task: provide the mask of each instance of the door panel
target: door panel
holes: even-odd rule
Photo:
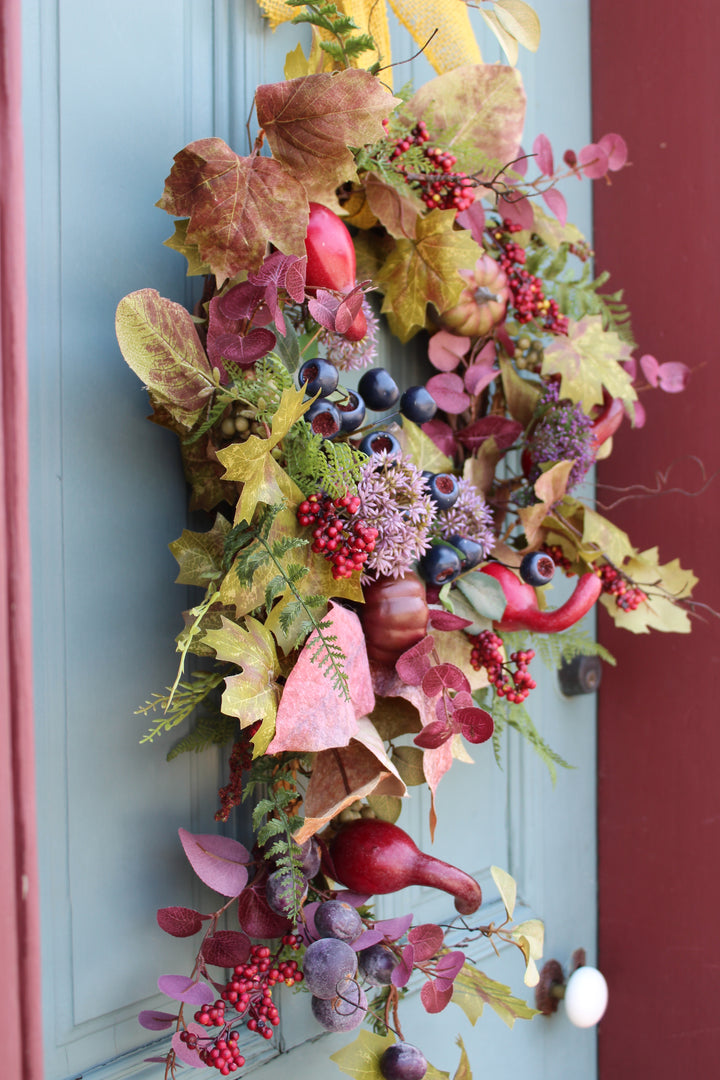
[[[113,331],[115,305],[124,294],[145,286],[190,305],[196,283],[185,280],[182,258],[161,246],[173,226],[155,206],[174,154],[191,139],[218,134],[242,153],[252,91],[259,82],[281,79],[283,56],[298,40],[294,27],[270,34],[252,1],[128,0],[121,5],[30,0],[24,4],[29,285],[34,605],[40,844],[43,890],[46,1080],[157,1078],[161,1067],[142,1065],[151,1034],[137,1027],[136,1012],[161,1002],[151,991],[160,972],[184,970],[190,949],[157,931],[154,909],[169,904],[199,905],[176,835],[178,825],[209,832],[222,770],[219,755],[184,756],[168,765],[164,760],[171,738],[140,746],[148,721],[133,712],[143,699],[172,682],[176,665],[171,646],[185,601],[167,545],[185,526],[185,490],[174,436],[148,423],[146,395],[120,357]],[[439,786],[436,852],[476,873],[488,896],[488,920],[495,915],[489,865],[500,864],[517,876],[526,911],[546,918],[549,953],[564,961],[578,944],[593,950],[595,931],[593,703],[563,700],[550,678],[533,694],[536,719],[546,738],[579,769],[561,775],[555,790],[533,755],[511,739],[499,770],[488,747],[475,748],[476,765],[457,764]],[[511,1033],[491,1014],[472,1031],[458,1010],[427,1020],[415,997],[407,1023],[438,1068],[454,1069],[453,1036],[462,1031],[477,1070],[504,1064],[560,1080],[594,1076],[594,1036],[573,1031],[562,1019],[518,1024]],[[537,4],[545,34],[539,53],[522,62],[530,103],[527,144],[540,129],[550,135],[558,152],[589,140],[586,3],[573,4],[571,14],[548,0]],[[339,1039],[330,1036],[302,1046],[310,1028],[306,997],[286,999],[281,1045],[318,1078],[338,1075],[327,1056]],[[417,889],[382,901],[383,913],[413,910],[421,922],[450,916],[446,896]],[[523,991],[519,957],[474,954],[489,974]],[[428,802],[416,789],[401,822],[428,849]],[[251,1038],[246,1055],[271,1080],[291,1066]],[[384,358],[409,382],[416,356],[389,340]],[[571,217],[589,226],[588,186],[576,184],[570,191]],[[432,75],[422,58],[395,72],[396,85]],[[398,31],[393,59],[416,51]],[[499,59],[492,43],[484,40],[487,60]]]

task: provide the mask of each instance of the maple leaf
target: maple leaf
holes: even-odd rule
[[[211,366],[200,342],[191,314],[181,305],[161,297],[155,289],[141,289],[123,298],[118,305],[116,315],[116,335],[124,358],[130,367],[146,385],[155,402],[166,409],[170,416],[185,429],[192,429],[206,401],[215,389]]]
[[[302,501],[302,493],[295,483],[273,458],[271,452],[311,404],[304,399],[304,389],[287,388],[283,392],[278,408],[272,418],[271,433],[266,439],[252,434],[244,443],[234,443],[217,453],[217,458],[227,469],[222,479],[243,482],[243,490],[236,509],[235,522],[251,521],[258,502],[273,504],[289,501],[296,503]]]
[[[593,406],[602,404],[604,387],[613,398],[620,398],[632,412],[637,395],[630,376],[622,365],[630,359],[632,350],[615,332],[603,330],[601,315],[583,317],[579,322],[570,320],[567,336],[559,338],[545,349],[542,370],[543,375],[561,374],[560,398],[581,404],[585,412],[589,414]]]
[[[376,281],[384,293],[383,312],[387,313],[394,331],[404,343],[425,325],[427,303],[433,303],[440,313],[456,303],[465,284],[457,270],[474,264],[478,255],[478,246],[466,230],[454,230],[455,210],[434,210],[418,220],[415,239],[400,239],[384,263]]]
[[[634,611],[623,611],[616,605],[614,597],[607,595],[600,597],[602,602],[618,626],[636,633],[646,633],[653,629],[663,632],[688,633],[692,630],[688,612],[675,602],[689,597],[698,580],[691,570],[683,570],[677,558],[666,564],[659,563],[658,547],[654,547],[643,552],[635,552],[618,567],[649,595]]]
[[[177,540],[170,543],[169,548],[178,563],[180,570],[175,583],[206,587],[210,581],[217,580],[222,574],[222,562],[225,541],[231,525],[224,516],[218,513],[211,529],[201,533],[185,529]]]
[[[552,509],[562,500],[566,492],[568,479],[574,465],[574,460],[557,462],[542,474],[534,484],[534,492],[540,502],[529,507],[520,508],[518,516],[526,536],[528,546],[533,547],[540,538],[543,522]]]
[[[269,242],[286,254],[305,255],[304,241],[309,215],[308,201],[303,186],[274,159],[254,154],[246,158],[239,156],[220,138],[208,138],[191,143],[176,155],[161,198],[156,205],[173,215],[189,218],[184,243],[196,247],[199,259],[208,266],[220,281],[233,277],[243,270],[256,270],[262,265]]]
[[[369,173],[364,179],[364,185],[367,205],[373,216],[378,219],[392,237],[398,239],[405,238],[410,239],[415,236],[417,223],[422,204],[401,192],[394,186],[385,182],[374,173]]]
[[[309,199],[334,199],[335,189],[343,183],[357,179],[354,158],[347,146],[361,146],[376,142],[385,136],[382,122],[398,103],[375,77],[364,71],[349,69],[340,72],[316,74],[257,87],[255,99],[258,121],[265,133],[275,158],[293,175],[302,176]],[[279,208],[284,215],[289,210],[279,201]]]
[[[332,643],[334,657],[342,655],[342,664],[347,680],[347,695],[343,694],[337,683],[336,675],[337,659],[331,664],[325,664],[323,652],[319,651],[320,639],[316,630],[304,646],[286,682],[277,715],[275,736],[268,749],[271,754],[286,750],[302,752],[316,751],[347,745],[358,729],[357,720],[374,708],[374,697],[363,630],[357,615],[339,605],[331,603],[324,629],[325,640]]]
[[[417,120],[423,119],[440,146],[454,148],[466,171],[471,157],[473,166],[479,167],[481,176],[490,177],[517,157],[524,124],[526,100],[520,75],[514,68],[497,65],[467,64],[458,67],[429,81],[417,91],[403,109]]]
[[[320,751],[315,757],[312,773],[304,799],[304,823],[294,838],[299,843],[303,843],[343,810],[357,800],[372,795],[401,797],[407,794],[407,788],[386,752],[381,738],[368,718],[362,716],[357,722],[357,730],[347,746]]]
[[[361,1030],[355,1040],[329,1056],[333,1060],[340,1070],[357,1080],[384,1080],[379,1066],[380,1057],[386,1049],[397,1041],[394,1033],[388,1030],[384,1037],[365,1030]]]
[[[484,1005],[488,1004],[492,1008],[508,1027],[512,1028],[517,1019],[531,1019],[538,1013],[521,999],[514,997],[508,987],[491,979],[470,964],[465,964],[454,981],[454,989],[452,1000],[464,1011],[473,1026],[482,1014]]]
[[[180,219],[175,221],[173,236],[164,241],[164,246],[177,251],[186,258],[188,265],[186,276],[202,276],[210,273],[210,267],[200,258],[197,244],[188,244],[187,239],[187,229],[189,219]]]
[[[244,619],[247,630],[223,617],[220,630],[207,630],[203,642],[215,651],[218,660],[231,662],[242,669],[241,674],[226,677],[221,706],[222,712],[239,720],[242,728],[261,720],[261,727],[253,738],[254,756],[264,753],[273,734],[279,693],[276,677],[280,672],[272,634],[257,620],[248,616]]]

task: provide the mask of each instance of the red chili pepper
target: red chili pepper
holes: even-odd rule
[[[604,391],[604,399],[601,411],[593,421],[591,432],[592,436],[592,444],[594,453],[615,433],[623,419],[625,409],[622,399],[612,397]]]
[[[323,288],[348,293],[356,286],[356,262],[355,251],[350,233],[339,217],[332,211],[323,205],[311,202],[309,220],[305,243],[307,258],[306,286],[311,289]],[[365,337],[368,327],[362,307],[344,336],[351,341],[358,341]]]
[[[506,607],[501,619],[494,621],[494,626],[501,631],[511,631],[526,630],[544,633],[557,633],[567,629],[581,619],[590,609],[597,600],[602,590],[602,581],[593,571],[579,577],[574,592],[562,606],[552,611],[540,611],[534,588],[521,581],[512,570],[494,561],[482,567],[480,571],[496,579],[501,585],[506,601]]]

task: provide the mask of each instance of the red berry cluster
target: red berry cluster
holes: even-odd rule
[[[333,564],[332,574],[335,579],[350,577],[354,571],[361,569],[374,549],[379,532],[356,517],[360,507],[360,498],[348,495],[334,499],[322,492],[311,496],[299,505],[296,517],[302,526],[314,525],[311,551],[322,555]]]
[[[636,610],[641,603],[647,599],[647,595],[637,586],[632,583],[623,573],[608,563],[599,568],[597,572],[602,582],[602,591],[615,597],[616,606],[627,612]]]
[[[488,673],[488,679],[499,697],[507,697],[508,701],[514,704],[521,704],[537,685],[530,675],[528,665],[535,655],[534,650],[518,650],[510,655],[510,664],[502,659],[502,639],[491,630],[485,630],[478,634],[470,637],[472,644],[470,664],[477,671],[484,667]],[[516,664],[516,671],[511,671],[511,663]]]
[[[508,239],[508,234],[518,231],[519,227],[507,221],[503,221],[502,227],[491,227],[490,234],[500,251],[499,264],[506,273],[517,320],[522,324],[538,320],[546,330],[559,334],[567,334],[569,321],[566,316],[561,315],[557,302],[544,296],[542,280],[523,268],[527,255],[525,249]]]
[[[198,1036],[184,1029],[180,1035],[180,1039],[185,1042],[189,1049],[197,1049],[199,1058],[207,1065],[218,1069],[221,1075],[226,1076],[242,1067],[245,1063],[245,1059],[238,1049],[239,1034],[237,1030],[227,1032],[225,1037],[219,1037],[204,1047],[199,1046],[200,1040]]]
[[[406,183],[416,188],[426,206],[430,209],[453,209],[460,211],[467,209],[474,201],[474,181],[463,172],[453,172],[457,159],[453,154],[435,147],[424,146],[430,139],[426,124],[420,120],[409,134],[397,139],[389,160],[395,162],[408,150],[414,146],[422,147],[424,157],[433,170],[427,173],[410,172],[402,163],[395,165],[396,170],[404,176]]]
[[[541,550],[551,558],[557,567],[561,568],[566,576],[570,577],[575,575],[575,571],[573,570],[571,561],[564,553],[560,545],[547,544],[543,544]]]

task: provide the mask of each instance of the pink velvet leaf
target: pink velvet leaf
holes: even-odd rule
[[[393,941],[397,940],[405,934],[412,923],[413,916],[412,913],[390,919],[380,920],[375,923],[375,927],[382,931],[384,938]]]
[[[519,197],[514,193],[510,200],[503,197],[499,199],[498,209],[502,218],[520,226],[521,230],[531,230],[534,226],[534,212],[530,201],[525,197]]]
[[[429,624],[434,629],[449,631],[460,629],[472,625],[471,621],[454,614],[443,609],[435,609],[431,608],[429,614]]]
[[[656,358],[650,354],[646,354],[641,357],[639,362],[642,371],[648,383],[653,387],[658,387],[658,378],[659,364]]]
[[[689,367],[682,362],[670,361],[659,365],[658,372],[658,386],[664,391],[670,393],[678,393],[683,391],[686,387],[691,372]]]
[[[435,720],[425,725],[421,731],[415,736],[413,740],[415,744],[423,749],[433,750],[437,749],[450,739],[453,733],[451,726],[440,720]]]
[[[453,457],[456,447],[456,443],[454,433],[451,427],[444,421],[438,419],[434,419],[421,425],[423,431],[432,441],[442,453],[449,457]]]
[[[250,955],[251,942],[247,934],[240,931],[222,930],[207,938],[203,944],[202,951],[205,962],[214,966],[226,968],[245,963]]]
[[[444,690],[471,692],[471,688],[468,679],[458,667],[451,663],[442,663],[430,668],[423,678],[422,683],[423,692],[430,698],[435,697]]]
[[[273,912],[268,905],[265,896],[264,886],[267,875],[263,874],[260,882],[245,890],[238,899],[238,921],[247,934],[252,937],[265,938],[281,937],[292,929],[292,923],[287,919]]]
[[[428,349],[428,355],[432,365],[442,372],[450,372],[455,370],[461,359],[469,350],[471,343],[471,338],[454,334],[445,330],[441,330],[430,338]]]
[[[173,1035],[172,1042],[172,1048],[175,1052],[177,1058],[185,1064],[195,1068],[206,1068],[206,1064],[200,1057],[197,1049],[191,1049],[187,1045],[180,1037],[180,1030]],[[199,1024],[192,1022],[187,1025],[187,1030],[200,1038],[207,1039],[207,1029]]]
[[[459,414],[469,407],[470,399],[465,391],[463,378],[454,373],[443,373],[432,377],[426,382],[426,388],[440,408],[450,414]]]
[[[482,203],[480,199],[476,199],[470,206],[457,215],[455,221],[459,225],[463,228],[468,230],[479,245],[483,246],[484,233],[486,216]],[[513,167],[517,170],[517,165]]]
[[[562,192],[555,188],[550,188],[543,192],[542,196],[546,204],[561,225],[565,226],[567,222],[568,210],[566,199]]]
[[[400,678],[409,686],[419,686],[422,682],[425,675],[432,667],[429,656],[435,645],[432,635],[428,635],[403,653],[396,662],[395,669]]]
[[[475,706],[456,709],[454,713],[454,719],[459,726],[464,737],[470,742],[474,744],[485,742],[492,736],[494,729],[494,722],[491,714]]]
[[[489,363],[484,361],[474,363],[467,368],[464,375],[464,381],[465,387],[470,395],[477,396],[495,379],[499,372],[494,369],[494,355]]]
[[[408,941],[413,945],[415,952],[415,963],[421,963],[433,957],[442,947],[444,939],[444,931],[435,924],[429,923],[413,927],[408,933]]]
[[[184,975],[163,975],[158,978],[158,986],[161,992],[175,1000],[188,1003],[201,1005],[213,1001],[215,996],[211,988],[203,983]]]
[[[491,415],[482,418],[457,432],[457,439],[470,450],[478,449],[486,439],[493,436],[499,450],[508,450],[521,435],[524,429],[521,423],[504,417]]]
[[[399,988],[404,987],[411,977],[414,963],[414,950],[412,945],[406,945],[402,952],[400,961],[393,970],[391,976],[391,980],[393,985]]]
[[[578,156],[578,161],[585,176],[591,179],[599,179],[606,175],[608,171],[608,153],[598,144],[590,143],[582,148]]]
[[[157,921],[160,928],[170,935],[180,938],[192,936],[201,929],[204,916],[193,909],[181,907],[160,908],[157,912]]]
[[[440,956],[435,966],[435,970],[438,976],[440,976],[451,983],[457,976],[461,970],[466,960],[465,954],[459,950],[454,950]]]
[[[141,1026],[149,1030],[153,1030],[157,1031],[171,1028],[174,1023],[177,1019],[177,1014],[171,1014],[166,1012],[154,1010],[142,1010],[138,1016],[138,1021]]]
[[[616,171],[622,168],[626,164],[628,156],[628,150],[627,145],[623,137],[615,133],[607,133],[597,142],[607,155],[609,171]]]
[[[550,141],[547,136],[543,134],[539,134],[535,139],[533,143],[533,151],[538,166],[541,172],[548,176],[552,176],[554,171],[554,165],[552,147]]]
[[[424,1007],[427,1012],[432,1014],[442,1012],[450,1002],[453,992],[452,984],[449,986],[437,985],[437,981],[430,980],[425,983],[421,989],[421,1000]]]
[[[193,834],[181,828],[179,834],[185,853],[198,877],[212,889],[224,896],[233,897],[241,893],[247,884],[248,874],[245,864],[250,861],[250,854],[244,846],[234,839],[213,834]]]

